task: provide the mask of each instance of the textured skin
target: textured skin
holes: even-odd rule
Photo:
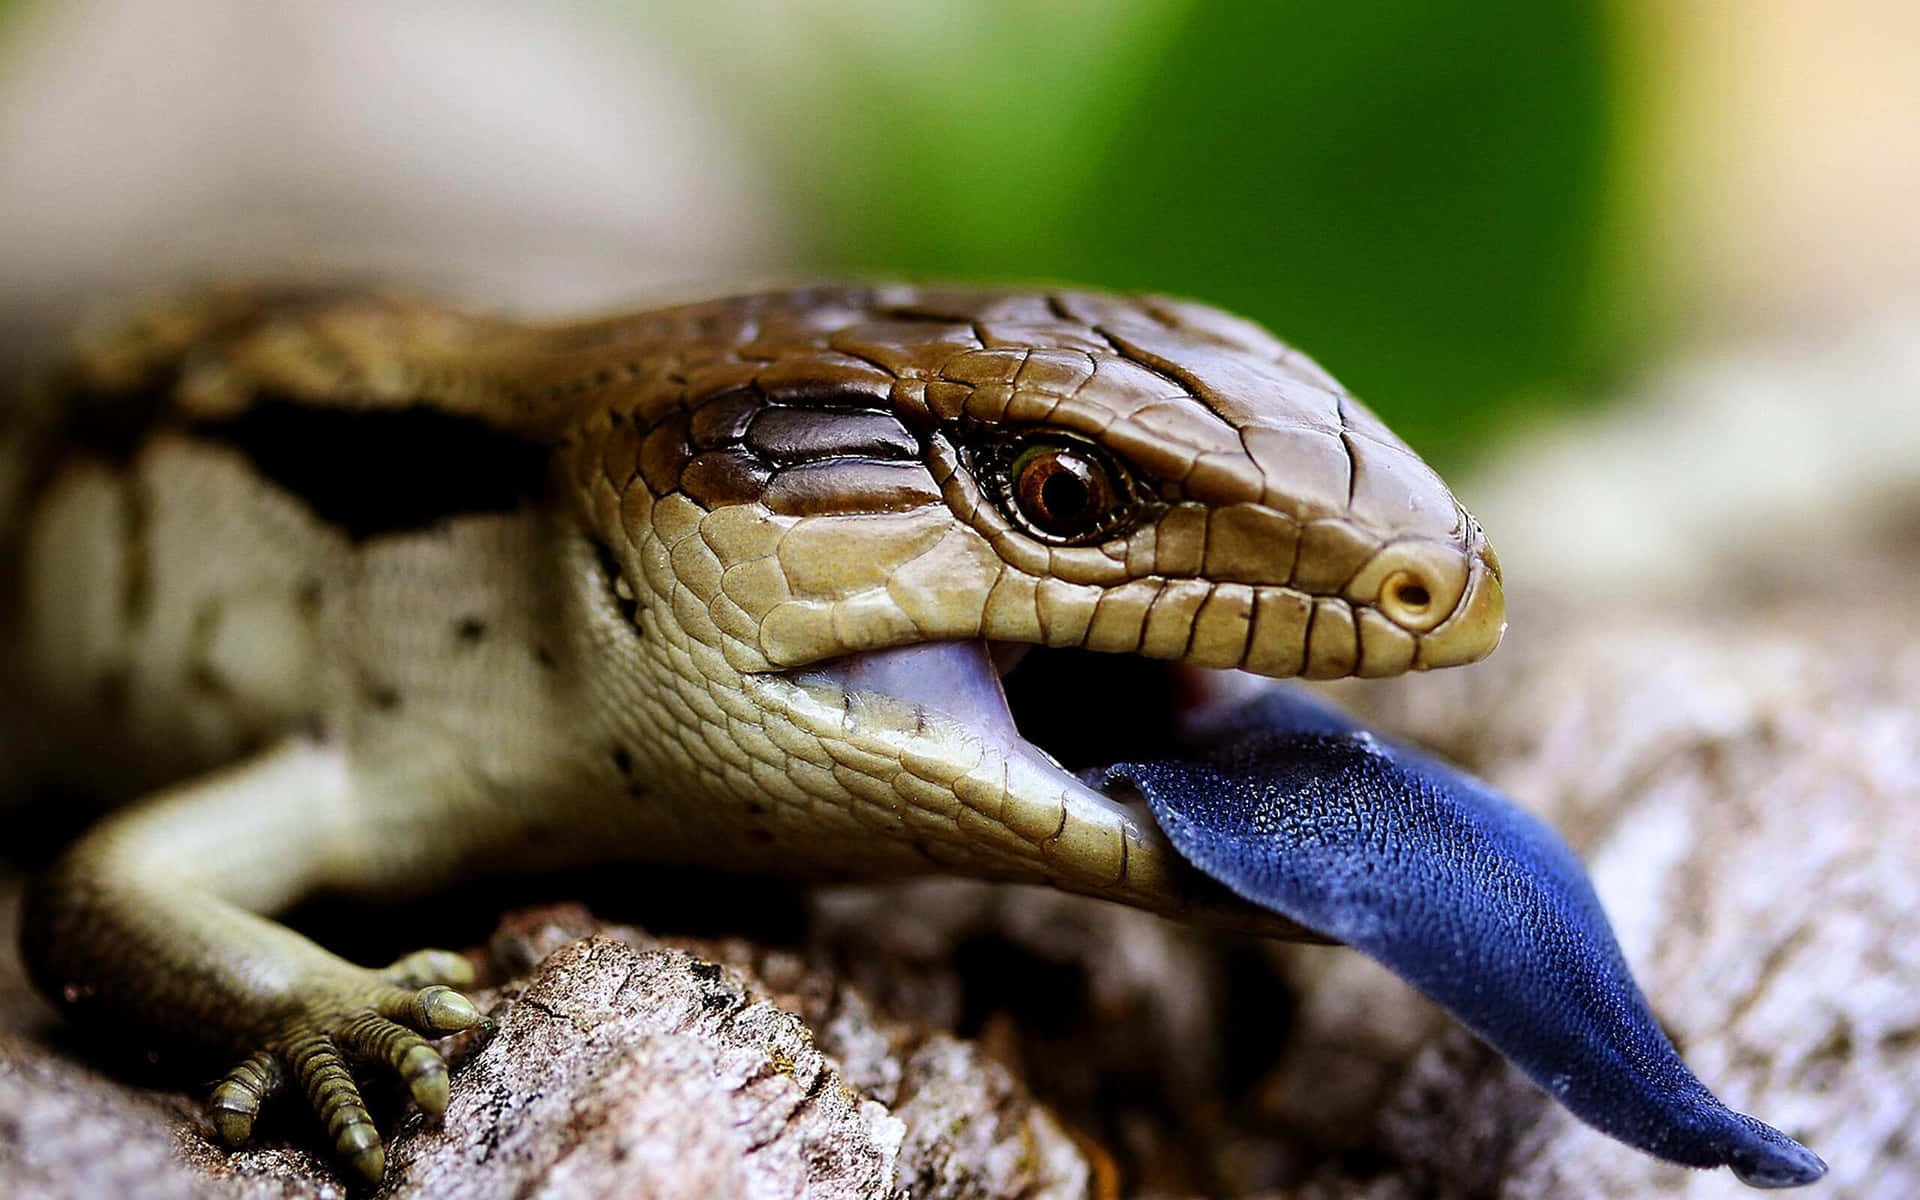
[[[319,889],[379,895],[428,888],[467,873],[613,860],[687,861],[821,878],[941,871],[1046,883],[1167,913],[1297,936],[1300,928],[1195,878],[1151,824],[1083,801],[936,715],[802,685],[781,671],[858,651],[957,638],[1077,646],[1285,676],[1381,675],[1466,662],[1490,652],[1504,626],[1498,568],[1477,527],[1427,466],[1311,363],[1251,326],[1191,303],[1094,295],[875,288],[774,293],[584,324],[537,328],[395,298],[219,293],[92,335],[0,440],[0,535],[18,568],[5,590],[10,663],[69,750],[61,764],[104,783],[166,789],[96,828],[35,888],[24,939],[41,985],[80,1013],[211,1046],[241,1063],[214,1097],[222,1132],[244,1139],[261,1098],[288,1081],[305,1090],[344,1156],[377,1178],[380,1146],[338,1055],[343,1045],[400,1070],[430,1112],[445,1104],[445,1083],[415,1039],[476,1021],[452,956],[426,951],[380,973],[349,965],[263,916]],[[983,469],[995,440],[1035,427],[1093,443],[1124,466],[1137,494],[1129,526],[1095,545],[1051,546],[1014,524]]]
[[[1459,1018],[1576,1115],[1620,1140],[1671,1161],[1699,1167],[1729,1166],[1747,1183],[1768,1188],[1808,1184],[1825,1175],[1825,1163],[1781,1132],[1724,1106],[1684,1064],[1636,986],[1584,869],[1551,829],[1480,782],[1411,749],[1365,732],[1347,717],[1293,692],[1276,688],[1238,707],[1192,719],[1176,759],[1111,765],[1103,779],[1137,786],[1173,843],[1196,865],[1243,896],[1379,960]]]

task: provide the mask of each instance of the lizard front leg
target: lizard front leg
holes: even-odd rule
[[[43,990],[82,1016],[177,1038],[232,1055],[240,1063],[214,1091],[211,1107],[219,1134],[231,1144],[246,1140],[262,1100],[289,1082],[299,1088],[324,1122],[336,1150],[370,1181],[384,1174],[384,1148],[347,1066],[345,1051],[390,1066],[405,1079],[417,1104],[436,1117],[445,1111],[448,1068],[426,1039],[473,1027],[482,1015],[455,987],[472,981],[465,959],[445,951],[421,951],[381,971],[351,964],[265,916],[322,887],[375,887],[410,869],[405,855],[378,852],[343,751],[297,739],[240,764],[155,796],[97,826],[35,884],[22,928],[27,960]]]

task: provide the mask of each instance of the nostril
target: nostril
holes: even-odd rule
[[[1441,625],[1464,597],[1473,572],[1469,557],[1456,547],[1417,539],[1409,539],[1384,546],[1348,583],[1344,597],[1358,608],[1368,609],[1409,634],[1424,635]]]
[[[1403,569],[1394,572],[1383,581],[1379,603],[1389,617],[1401,623],[1419,623],[1425,618],[1434,601],[1433,593],[1423,577],[1414,571]]]

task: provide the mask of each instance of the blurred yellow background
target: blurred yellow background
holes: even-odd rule
[[[216,274],[323,271],[392,279],[531,310],[600,305],[817,274],[1077,282],[1188,293],[1252,315],[1311,352],[1443,466],[1458,465],[1534,414],[1589,401],[1654,358],[1728,336],[1799,339],[1908,304],[1920,279],[1920,7],[1909,0],[1596,0],[1380,0],[1364,5],[1294,0],[952,0],[794,0],[788,3],[205,0],[0,0],[0,317],[11,342],[30,341],[98,294]]]

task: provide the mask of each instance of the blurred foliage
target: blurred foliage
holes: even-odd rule
[[[1441,463],[1457,463],[1521,405],[1553,399],[1586,365],[1610,126],[1604,0],[1515,5],[1507,0],[1190,0],[1042,3],[1002,0],[927,5],[858,0],[749,7],[720,1],[631,7],[691,53],[676,56],[763,152],[772,180],[821,269],[927,278],[1061,280],[1189,294],[1252,316],[1313,354]]]
[[[771,207],[801,239],[806,260],[821,273],[966,280],[1061,281],[1192,295],[1253,317],[1312,354],[1443,466],[1460,462],[1525,405],[1562,401],[1597,359],[1594,332],[1614,111],[1605,0],[1498,0],[1016,0],[587,0],[652,35],[675,67],[760,154]]]

